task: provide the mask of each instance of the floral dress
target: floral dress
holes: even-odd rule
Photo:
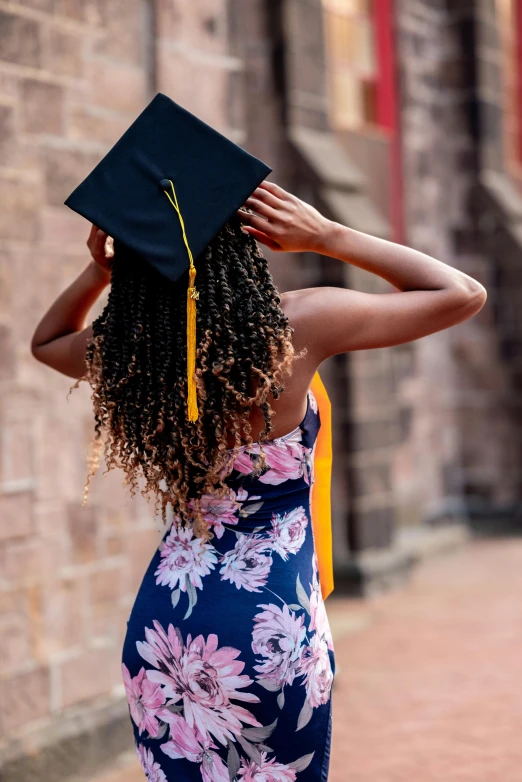
[[[123,674],[138,755],[149,782],[295,782],[326,782],[328,777],[332,719],[331,689],[335,667],[333,642],[321,592],[310,511],[314,449],[320,422],[316,399],[309,390],[306,416],[295,430],[264,445],[268,466],[260,477],[252,477],[253,459],[259,451],[258,443],[241,448],[229,477],[230,499],[202,498],[202,509],[216,536],[207,543],[173,523],[157,550],[144,577],[130,616],[123,652]]]

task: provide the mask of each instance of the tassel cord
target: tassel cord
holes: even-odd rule
[[[196,329],[197,301],[200,295],[195,286],[196,270],[192,253],[188,241],[184,221],[182,216],[173,182],[169,180],[172,190],[172,195],[166,190],[164,191],[178,216],[184,242],[189,259],[189,285],[187,291],[187,404],[187,416],[189,421],[193,422],[198,419],[197,390],[195,378],[196,352]]]

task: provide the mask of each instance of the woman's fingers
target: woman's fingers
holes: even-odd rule
[[[114,253],[110,254],[110,247],[107,247],[107,243],[109,238],[107,234],[96,226],[92,225],[89,237],[87,241],[87,245],[95,262],[96,262],[106,267],[109,259],[113,257]]]
[[[262,232],[266,231],[269,225],[268,221],[264,218],[240,209],[237,214],[243,223],[256,229]]]
[[[114,248],[114,240],[112,236],[107,236],[104,243],[104,254],[106,259],[112,259],[115,253]]]
[[[255,194],[253,196],[249,197],[245,203],[245,206],[260,215],[264,217],[268,220],[274,220],[277,216],[276,210],[256,197]]]
[[[265,190],[282,200],[285,200],[289,198],[289,194],[284,189],[272,182],[265,180],[258,187]]]
[[[254,228],[246,225],[243,229],[244,232],[249,234],[255,238],[259,242],[268,247],[272,250],[277,252],[281,250],[281,246],[273,239],[262,232]]]
[[[256,215],[242,210],[238,210],[237,214],[243,223],[242,230],[246,233],[250,234],[260,242],[275,251],[281,250],[279,243],[271,236],[266,231],[270,232],[271,226],[269,221]]]
[[[315,251],[321,236],[328,228],[329,221],[320,214],[315,208],[271,182],[264,181],[254,192],[246,202],[246,207],[237,213],[243,223],[264,236],[255,236],[264,244],[280,251],[293,252]],[[244,209],[253,209],[254,215]],[[247,231],[253,235],[253,230]]]
[[[290,195],[280,187],[272,183],[267,182],[263,182],[252,194],[243,205],[270,221],[275,223],[290,200]]]
[[[261,186],[259,186],[254,192],[251,197],[263,202],[274,209],[281,208],[282,204],[282,200],[266,189]]]

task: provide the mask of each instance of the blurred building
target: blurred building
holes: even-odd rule
[[[52,299],[87,262],[87,225],[63,207],[63,200],[159,89],[271,163],[278,182],[339,221],[363,231],[405,242],[471,274],[488,288],[488,304],[472,321],[408,345],[335,357],[321,369],[334,404],[335,445],[334,526],[337,586],[363,589],[404,576],[414,552],[472,522],[503,519],[507,525],[521,521],[522,437],[519,392],[522,386],[522,197],[521,68],[522,14],[513,0],[263,0],[14,0],[0,3],[0,745],[4,780],[60,780],[92,768],[130,743],[130,731],[119,671],[120,649],[132,600],[159,537],[147,505],[127,499],[117,474],[96,482],[87,508],[80,507],[91,424],[88,392],[84,387],[65,399],[71,383],[32,361],[28,344],[37,321]],[[369,291],[392,291],[386,282],[331,258],[274,256],[273,272],[281,289],[340,284]]]

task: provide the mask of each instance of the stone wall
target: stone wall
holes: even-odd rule
[[[64,208],[63,199],[101,157],[157,90],[162,90],[274,165],[279,183],[326,210],[322,172],[307,161],[295,141],[294,127],[329,134],[323,93],[324,75],[320,0],[199,0],[15,0],[0,3],[0,460],[0,749],[6,780],[60,780],[81,764],[100,761],[131,738],[118,665],[128,612],[161,530],[143,501],[128,499],[118,475],[96,476],[86,508],[80,508],[92,427],[88,389],[82,387],[67,397],[70,381],[35,363],[28,346],[36,323],[49,303],[87,262],[87,224]],[[479,92],[477,85],[496,75],[487,65],[495,51],[493,4],[434,0],[397,0],[397,51],[400,67],[407,242],[478,277],[489,290],[488,304],[473,321],[409,345],[334,358],[321,369],[333,398],[335,431],[334,534],[336,560],[345,564],[355,551],[391,548],[397,517],[403,526],[465,518],[476,500],[489,507],[520,501],[521,433],[516,399],[522,383],[522,371],[515,354],[522,341],[519,311],[522,204],[508,214],[488,188],[476,189],[484,165],[501,173],[499,113],[490,88]],[[381,280],[353,272],[332,259],[276,255],[272,270],[281,289],[331,284],[378,291],[390,289]],[[365,184],[355,183],[353,197],[360,204]]]
[[[488,161],[501,159],[501,137],[497,122],[485,121],[495,113],[489,103],[478,113],[478,73],[495,60],[495,50],[486,52],[480,46],[480,13],[492,4],[467,2],[457,4],[416,0],[399,0],[397,20],[401,86],[406,230],[409,244],[467,272],[485,285],[489,294],[487,304],[476,318],[448,330],[428,337],[396,351],[399,366],[406,365],[398,390],[404,429],[402,446],[396,450],[394,477],[399,510],[403,524],[416,523],[419,517],[427,521],[465,518],[479,507],[493,509],[501,502],[514,502],[519,494],[520,438],[508,400],[510,392],[510,365],[501,351],[497,312],[499,294],[497,264],[486,250],[471,200],[484,161],[478,141],[487,140]],[[494,19],[489,19],[491,33],[494,29]]]
[[[393,382],[390,351],[369,351],[334,357],[320,368],[333,401],[334,460],[332,501],[334,552],[338,585],[361,577],[353,558],[367,548],[388,549],[393,543],[395,520],[394,499],[390,477],[391,452],[397,441],[397,407],[389,391]],[[371,186],[359,170],[343,143],[344,139],[330,129],[327,95],[327,80],[323,25],[324,10],[320,0],[290,0],[266,4],[273,24],[275,8],[279,9],[283,73],[279,80],[284,90],[282,121],[286,136],[285,159],[286,187],[333,219],[357,229],[387,236],[387,222],[372,203]],[[390,286],[382,280],[334,259],[305,254],[291,260],[289,285],[297,287],[329,285],[376,291],[390,290]]]
[[[47,306],[87,262],[87,224],[63,206],[64,198],[103,155],[157,90],[166,92],[237,141],[274,163],[280,183],[318,205],[318,183],[289,140],[289,121],[319,130],[327,128],[322,89],[324,75],[320,1],[307,0],[305,27],[298,5],[272,1],[205,0],[193,5],[180,0],[29,0],[0,4],[0,419],[0,748],[5,779],[60,779],[76,768],[101,760],[130,734],[119,669],[120,652],[128,614],[143,573],[161,533],[145,502],[128,499],[118,474],[95,478],[86,508],[81,503],[92,425],[88,388],[82,387],[67,397],[71,382],[33,361],[28,346],[36,324]],[[348,557],[346,471],[347,364],[342,357],[323,368],[336,410],[335,551]],[[315,284],[344,284],[339,264],[312,257],[278,256],[272,270],[281,290]]]
[[[476,108],[475,117],[480,173],[473,194],[471,207],[477,230],[476,239],[489,261],[492,294],[489,325],[493,327],[494,337],[490,336],[490,353],[501,365],[486,366],[483,354],[479,356],[478,345],[474,346],[474,369],[480,366],[494,392],[494,403],[475,407],[474,419],[463,421],[466,428],[472,424],[475,437],[466,443],[465,461],[470,477],[470,492],[474,496],[477,515],[496,518],[498,524],[502,517],[511,529],[514,524],[519,530],[522,519],[522,427],[521,404],[522,374],[522,320],[519,315],[522,296],[522,176],[521,160],[515,158],[512,142],[520,119],[520,107],[513,106],[506,88],[516,80],[516,72],[506,73],[506,44],[517,35],[513,29],[502,30],[507,21],[499,18],[500,6],[486,0],[479,0],[475,10],[476,68]],[[478,448],[487,439],[493,446],[489,464],[483,465],[477,457]],[[463,371],[468,373],[471,362],[468,358],[462,365]],[[490,434],[495,428],[498,436],[491,438]]]
[[[160,528],[144,501],[131,501],[121,486],[121,475],[97,476],[85,508],[81,504],[92,425],[88,388],[82,387],[67,397],[71,381],[34,362],[29,347],[33,330],[48,305],[87,262],[87,223],[64,208],[63,200],[108,149],[158,89],[168,93],[234,138],[242,139],[242,62],[231,54],[225,1],[215,0],[193,4],[165,0],[26,0],[0,4],[0,363],[0,754],[7,779],[58,779],[102,754],[103,746],[110,747],[117,715],[124,719],[130,747],[130,725],[121,700],[120,654],[128,615],[143,574],[157,543]],[[73,740],[75,732],[98,736],[96,745]],[[68,750],[45,752],[45,745],[56,744]],[[114,726],[103,735],[98,731],[104,722]]]
[[[278,183],[323,210],[319,197],[320,179],[300,157],[290,138],[293,124],[323,130],[327,128],[326,105],[324,98],[324,58],[322,50],[322,9],[320,0],[307,0],[306,4],[285,3],[280,0],[252,0],[247,4],[240,0],[233,0],[230,15],[234,22],[234,49],[244,62],[245,74],[246,140],[251,151],[271,163]],[[349,557],[348,526],[350,507],[346,477],[346,456],[349,446],[345,438],[343,424],[349,404],[346,380],[346,362],[342,358],[325,362],[320,371],[332,397],[335,453],[332,502],[334,551],[337,566]],[[343,284],[341,263],[311,254],[272,254],[266,250],[278,288],[283,291],[324,284]],[[307,32],[302,36],[303,26]]]

